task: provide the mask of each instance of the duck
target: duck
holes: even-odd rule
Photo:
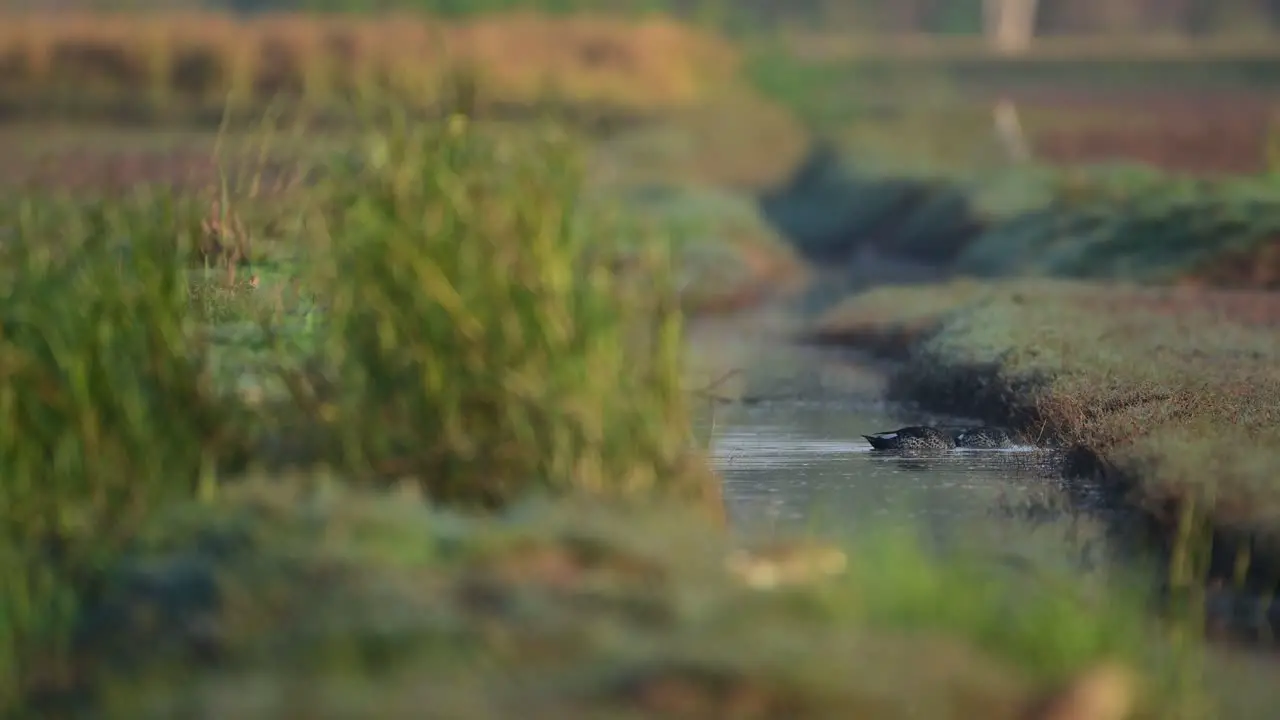
[[[909,426],[892,431],[863,435],[875,450],[938,450],[953,449],[957,446],[954,435],[939,428],[927,426]]]
[[[961,431],[954,436],[955,445],[961,448],[984,449],[994,449],[1007,448],[1013,446],[1014,442],[1010,433],[1002,428],[991,426],[982,426]]]

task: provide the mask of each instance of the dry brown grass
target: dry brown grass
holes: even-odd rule
[[[734,75],[738,58],[729,43],[661,18],[631,21],[585,16],[554,19],[522,14],[446,23],[415,16],[360,19],[273,14],[247,19],[209,13],[174,13],[146,16],[77,14],[19,15],[0,18],[0,99],[11,111],[103,107],[160,110],[219,107],[228,100],[263,103],[284,93],[326,107],[364,93],[386,92],[429,105],[440,100],[441,81],[461,68],[480,75],[478,103],[529,104],[556,97],[567,101],[635,109],[680,107],[699,99]]]

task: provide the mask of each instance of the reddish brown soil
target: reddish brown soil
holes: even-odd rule
[[[1020,90],[1006,94],[1025,115],[1046,118],[1046,122],[1029,122],[1037,155],[1049,161],[1072,164],[1124,159],[1149,163],[1172,170],[1203,173],[1254,173],[1267,169],[1266,142],[1273,123],[1280,120],[1280,98],[1233,89],[1205,90],[1191,93],[1151,90],[1122,92],[1043,88]]]
[[[233,178],[248,176],[257,168],[256,162],[238,161],[229,159],[217,160],[207,151],[176,148],[160,151],[107,152],[93,149],[77,149],[18,159],[0,166],[0,186],[17,186],[34,189],[97,193],[124,191],[142,185],[161,185],[183,190],[201,190],[218,186],[223,174]],[[281,187],[291,176],[290,169],[283,163],[267,163],[261,172],[261,185],[264,190]]]
[[[1235,88],[1198,88],[1191,92],[1178,90],[1118,88],[1094,88],[1046,87],[1022,87],[1005,91],[987,91],[983,94],[991,97],[1004,96],[1024,106],[1047,109],[1136,112],[1149,113],[1156,117],[1166,117],[1172,114],[1215,112],[1225,107],[1238,108],[1264,112],[1279,107],[1280,95]]]
[[[1266,170],[1265,143],[1267,133],[1265,119],[1258,121],[1248,117],[1235,124],[1193,117],[1151,127],[1102,128],[1050,131],[1039,134],[1033,142],[1038,156],[1055,163],[1080,164],[1121,159],[1142,162],[1175,171],[1212,174],[1255,173]]]

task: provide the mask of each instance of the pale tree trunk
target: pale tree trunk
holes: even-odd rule
[[[985,34],[992,45],[999,52],[1013,54],[1024,52],[1029,48],[1033,39],[1038,0],[984,0],[983,6]]]
[[[1021,54],[1029,50],[1033,38],[1038,0],[983,0],[984,30],[989,44],[999,53],[1009,55]],[[1009,98],[1001,98],[993,109],[994,130],[1008,157],[1015,162],[1024,162],[1030,159],[1030,148],[1022,129],[1015,104]]]

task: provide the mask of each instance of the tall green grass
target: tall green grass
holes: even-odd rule
[[[275,368],[291,392],[281,401],[249,405],[213,374],[214,360],[236,349],[219,346],[209,320],[207,274],[190,271],[191,246],[208,206],[157,191],[99,203],[21,199],[6,214],[0,342],[0,614],[0,705],[11,706],[26,692],[73,684],[70,640],[78,607],[152,514],[175,502],[211,496],[249,462],[246,453],[288,446],[293,465],[333,464],[352,480],[383,482],[413,479],[435,500],[492,506],[531,492],[587,491],[637,496],[665,489],[706,491],[708,475],[686,461],[694,446],[680,381],[681,325],[664,242],[648,242],[624,277],[615,272],[611,242],[635,242],[604,213],[579,207],[580,169],[570,140],[551,129],[503,138],[479,132],[460,119],[441,125],[390,124],[371,132],[365,154],[330,162],[319,183],[292,197],[305,219],[286,240],[305,256],[297,279],[323,308],[307,342],[263,344],[261,352],[289,353],[256,364]],[[245,313],[278,332],[294,307],[277,313]]]
[[[681,383],[681,320],[665,242],[647,242],[624,277],[613,266],[631,240],[628,228],[580,202],[583,168],[568,138],[550,127],[510,136],[478,130],[459,115],[446,124],[409,126],[370,138],[358,160],[359,172],[334,174],[316,189],[315,242],[324,248],[312,270],[330,310],[321,353],[336,392],[328,396],[296,378],[290,383],[296,403],[326,428],[333,461],[352,477],[391,479],[415,476],[434,498],[488,505],[503,503],[531,487],[644,493],[680,484],[684,478],[678,470],[692,443]]]
[[[190,227],[195,207],[166,198],[138,196],[114,204],[21,204],[10,232],[0,326],[0,548],[0,701],[11,699],[23,680],[22,654],[65,633],[76,603],[69,584],[93,571],[159,504],[196,495],[200,482],[236,453],[235,410],[217,397],[202,366],[203,349],[187,323],[187,290],[178,259],[181,229]]]

